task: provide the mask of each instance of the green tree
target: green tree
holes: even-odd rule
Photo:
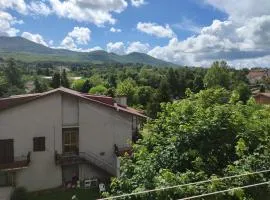
[[[117,86],[116,91],[116,95],[126,96],[127,97],[127,101],[129,105],[131,105],[133,101],[133,96],[135,92],[136,83],[133,79],[129,78],[130,79],[125,79],[124,81],[119,83]]]
[[[74,80],[72,84],[71,88],[77,91],[82,92],[83,87],[86,81],[82,79],[78,79],[80,80]],[[89,92],[89,89],[88,90]]]
[[[86,80],[83,85],[81,91],[83,93],[88,93],[90,89],[92,86],[89,80]]]
[[[33,92],[37,93],[41,93],[47,91],[48,89],[48,87],[46,83],[45,82],[41,82],[38,78],[35,78],[34,83],[34,88]]]
[[[112,180],[110,191],[112,195],[136,192],[144,190],[199,181],[217,177],[221,177],[269,168],[270,160],[269,154],[270,148],[270,127],[269,123],[270,113],[270,108],[263,106],[254,104],[252,99],[248,101],[246,105],[238,102],[231,103],[229,100],[232,94],[224,88],[203,90],[197,94],[189,94],[188,98],[170,103],[162,104],[162,109],[157,119],[148,121],[142,132],[143,138],[133,145],[133,156],[121,158],[121,176]],[[139,195],[135,199],[154,199],[158,200],[169,199],[179,199],[185,197],[222,190],[228,188],[251,184],[268,180],[269,174],[220,181],[215,181],[200,185],[195,185],[178,189],[166,190],[154,193],[149,196]],[[269,199],[269,186],[254,190],[244,190],[232,193],[213,196],[212,200]]]
[[[61,76],[61,85],[64,87],[69,88],[70,86],[69,80],[68,79],[67,74],[65,69],[63,69]]]
[[[201,75],[197,75],[193,81],[193,91],[197,93],[198,91],[199,93],[199,91],[204,89],[203,77]]]
[[[23,89],[24,85],[22,79],[22,74],[21,72],[16,65],[15,60],[11,58],[7,60],[7,64],[5,68],[4,66],[4,74],[7,81],[9,85],[19,87],[17,88]]]
[[[59,88],[61,84],[61,80],[60,82],[61,77],[59,72],[55,72],[53,75],[51,83],[51,87],[54,88]]]
[[[140,88],[139,86],[135,92],[136,103],[141,105],[146,106],[148,102],[149,102],[154,91],[150,86],[140,86]]]
[[[235,90],[239,95],[239,100],[240,100],[244,103],[246,103],[249,99],[250,98],[252,93],[251,94],[251,90],[250,90],[248,85],[244,83],[240,83]]]
[[[107,94],[107,90],[108,90],[105,86],[101,85],[97,85],[97,86],[91,88],[89,91],[90,94],[104,95]]]
[[[231,88],[230,87],[230,77],[229,68],[225,62],[219,62],[217,61],[213,63],[210,69],[209,68],[204,78],[204,83],[207,88],[218,87],[223,87],[227,89]]]

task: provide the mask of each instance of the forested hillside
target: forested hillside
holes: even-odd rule
[[[79,64],[84,63],[103,64],[114,63],[134,63],[132,64],[139,63],[150,65],[161,66],[176,66],[176,65],[150,56],[146,54],[142,53],[135,52],[124,55],[120,55],[113,53],[109,53],[105,51],[101,50],[89,52],[80,52],[62,49],[56,49],[47,47],[37,43],[33,42],[21,37],[8,37],[0,36],[0,57],[6,59],[11,58],[28,63],[39,62],[44,62],[48,61],[62,63],[75,63]]]

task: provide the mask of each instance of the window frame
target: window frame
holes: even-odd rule
[[[42,152],[46,150],[46,139],[43,135],[42,137],[34,137],[33,140],[33,152]]]

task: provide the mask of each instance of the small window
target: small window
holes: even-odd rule
[[[45,137],[35,137],[33,140],[33,145],[34,143],[33,147],[33,151],[45,151]]]

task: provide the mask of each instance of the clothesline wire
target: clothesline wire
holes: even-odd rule
[[[117,199],[130,196],[135,196],[148,193],[154,192],[171,189],[188,186],[201,184],[216,181],[220,181],[228,179],[236,178],[244,176],[254,175],[264,173],[270,172],[270,169],[266,169],[268,170],[254,171],[256,172],[249,172],[241,174],[229,176],[219,178],[215,178],[201,181],[184,184],[177,185],[165,187],[148,190],[126,194],[115,196],[105,198],[97,199],[98,200],[108,200]]]
[[[255,184],[247,185],[239,187],[232,188],[224,190],[217,191],[209,193],[206,193],[194,196],[178,199],[179,200],[188,200],[204,197],[218,194],[222,193],[226,193],[227,192],[236,190],[249,188],[259,186],[270,184],[270,181],[265,181],[267,182],[263,182]]]

